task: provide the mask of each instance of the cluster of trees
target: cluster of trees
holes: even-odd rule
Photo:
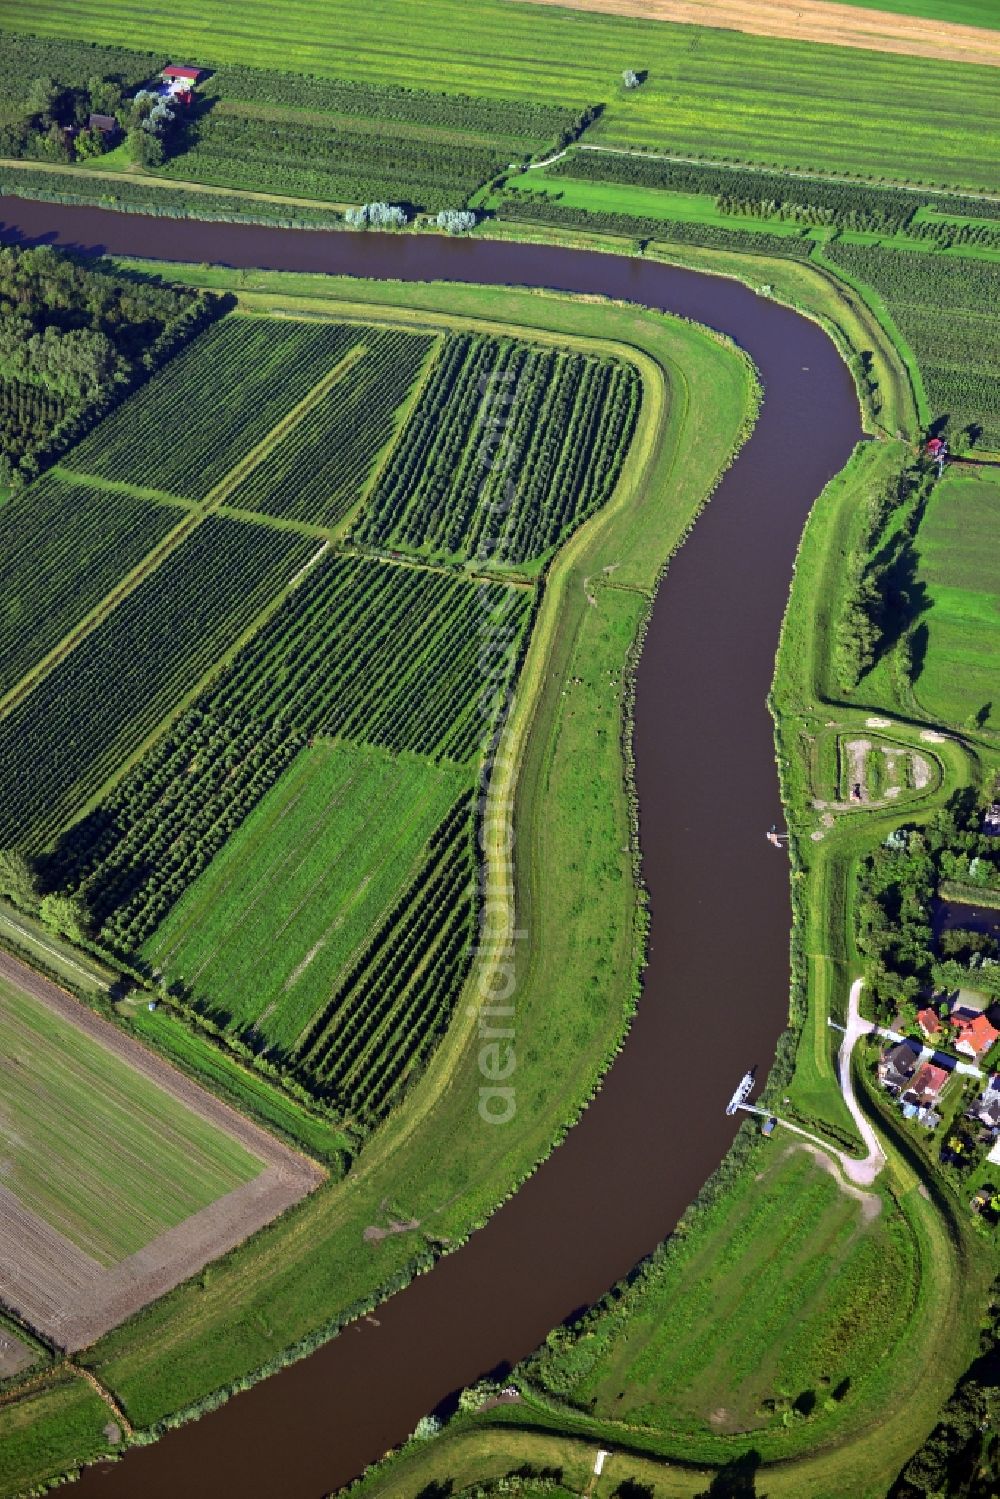
[[[37,915],[49,929],[74,941],[82,940],[89,934],[91,923],[90,914],[84,901],[79,895],[59,892],[40,894],[37,875],[31,862],[17,849],[0,849],[0,898],[9,900],[25,913]]]
[[[127,389],[134,379],[155,361],[157,348],[186,313],[195,313],[204,301],[194,292],[126,278],[101,264],[83,265],[49,247],[26,249],[0,247],[0,484],[17,485],[38,473],[40,455],[55,431],[69,419]]]
[[[868,495],[861,530],[846,560],[846,581],[840,615],[835,627],[834,662],[839,685],[844,692],[852,692],[890,644],[904,637],[915,606],[913,539],[932,480],[921,467],[907,467]],[[910,506],[904,522],[894,528],[891,540],[884,540],[888,522],[904,504]]]
[[[982,882],[1000,884],[1000,854],[995,841],[980,832],[980,810],[972,793],[960,792],[922,828],[897,828],[864,862],[860,870],[856,915],[858,947],[864,957],[866,984],[880,1015],[887,1021],[900,1012],[912,1021],[919,996],[929,988],[950,990],[969,985],[1000,999],[1000,954],[995,941],[986,934],[959,927],[943,933],[935,945],[931,907],[942,880],[974,862]]]
[[[177,112],[169,100],[142,88],[130,99],[116,79],[93,75],[85,84],[66,83],[53,76],[38,76],[28,83],[22,106],[24,114],[0,127],[0,153],[61,164],[98,158],[119,141],[118,133],[89,127],[90,116],[100,114],[116,120],[120,132],[126,133],[131,157],[145,166],[160,166],[179,140]]]
[[[921,250],[854,244],[838,239],[824,247],[824,256],[849,275],[861,281],[881,296],[917,361],[931,411],[949,414],[952,433],[964,430],[963,441],[974,434],[985,449],[1000,449],[1000,354],[993,311],[1000,297],[1000,263],[967,257],[944,257]]]
[[[382,202],[371,202],[356,208],[349,208],[345,214],[345,221],[353,228],[404,228],[408,220],[406,210],[398,205],[392,205]]]
[[[936,1426],[916,1454],[908,1461],[890,1491],[889,1499],[938,1499],[946,1494],[951,1499],[993,1499],[997,1492],[997,1475],[1000,1470],[1000,1444],[997,1433],[1000,1422],[1000,1286],[995,1285],[978,1355],[944,1407]]]
[[[443,209],[436,216],[435,225],[449,233],[467,232],[476,226],[477,216],[474,211],[449,209]]]

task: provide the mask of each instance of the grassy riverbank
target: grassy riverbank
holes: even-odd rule
[[[478,1116],[479,1069],[475,1009],[465,1004],[419,1086],[364,1150],[347,1180],[323,1188],[256,1239],[213,1267],[211,1278],[181,1287],[90,1349],[85,1362],[116,1395],[137,1427],[148,1428],[282,1362],[274,1346],[305,1349],[406,1280],[444,1244],[454,1248],[542,1159],[585,1103],[623,1037],[634,999],[646,925],[634,873],[633,814],[621,729],[628,702],[627,666],[660,572],[752,420],[755,388],[747,363],[722,341],[677,320],[597,301],[475,287],[401,286],[315,277],[184,271],[192,281],[233,285],[253,306],[321,313],[392,311],[414,324],[470,324],[615,354],[634,363],[644,383],[639,424],[614,500],[571,538],[551,569],[492,790],[501,805],[512,802],[519,854],[514,868],[518,922],[530,935],[517,951],[517,1115],[505,1129],[486,1124]],[[509,868],[500,827],[489,851],[488,877],[505,927],[513,915],[504,894]],[[362,1231],[383,1221],[386,1202],[420,1229],[366,1243]],[[54,1395],[44,1421],[57,1451],[62,1400]],[[565,712],[563,688],[573,681],[574,713]],[[62,1448],[67,1465],[77,1453],[72,1436]],[[12,1415],[2,1410],[0,1424],[16,1437]],[[579,913],[580,889],[588,889],[587,912]]]
[[[880,1499],[931,1426],[975,1349],[995,1256],[973,1227],[965,1198],[911,1142],[896,1113],[871,1102],[888,1162],[870,1190],[848,1193],[779,1132],[768,1142],[746,1132],[683,1228],[631,1282],[618,1288],[574,1329],[557,1331],[521,1372],[523,1404],[459,1419],[428,1450],[412,1449],[363,1484],[362,1493],[415,1492],[432,1477],[461,1484],[522,1466],[559,1467],[574,1492],[595,1492],[578,1474],[598,1444],[616,1454],[596,1492],[609,1495],[624,1477],[643,1483],[657,1496],[704,1493],[708,1471],[753,1477],[773,1499],[841,1499],[846,1493]],[[900,710],[881,676],[849,702],[837,688],[832,650],[848,574],[846,562],[870,497],[908,458],[904,443],[863,446],[817,502],[803,537],[780,647],[772,701],[791,844],[795,917],[792,1010],[799,1034],[793,1073],[783,1072],[781,1110],[833,1142],[849,1144],[853,1130],[838,1088],[834,1057],[839,1038],[826,1021],[844,1017],[849,981],[859,970],[853,935],[854,868],[870,847],[903,820],[926,821],[959,786],[981,787],[998,758],[987,738],[924,740],[925,724]],[[858,732],[874,738],[870,718],[901,752],[931,755],[939,771],[926,785],[885,804],[832,811],[824,741]]]

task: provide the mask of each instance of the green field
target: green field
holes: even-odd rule
[[[378,749],[320,741],[301,755],[147,943],[144,955],[170,978],[183,980],[200,1000],[237,1027],[247,1026],[283,1051],[294,1053],[303,1032],[345,977],[345,970],[381,917],[418,868],[426,841],[470,779],[466,772],[406,755],[398,758]]]
[[[7,692],[141,561],[183,517],[177,510],[87,485],[65,483],[48,475],[0,512],[0,696]]]
[[[859,7],[957,24],[1000,29],[1000,0],[842,0],[843,3]]]
[[[517,796],[519,826],[533,828],[532,857],[517,861],[517,878],[532,940],[519,992],[525,1048],[519,1059],[519,1108],[515,1124],[505,1131],[473,1126],[480,1078],[475,1022],[459,1004],[453,1024],[405,1104],[365,1146],[346,1184],[320,1189],[297,1210],[294,1224],[280,1223],[221,1265],[195,1299],[182,1287],[96,1347],[90,1359],[143,1425],[275,1357],[276,1341],[291,1342],[398,1276],[409,1276],[418,1244],[396,1235],[374,1248],[360,1239],[364,1226],[380,1222],[386,1196],[426,1222],[429,1231],[459,1239],[531,1168],[590,1091],[627,1023],[639,946],[620,735],[622,696],[607,690],[645,614],[661,558],[675,545],[739,432],[752,394],[744,361],[695,330],[650,314],[519,292],[368,284],[363,289],[374,304],[408,306],[415,320],[426,307],[430,324],[455,315],[481,318],[494,332],[545,328],[561,344],[636,360],[645,388],[637,432],[616,497],[557,553],[524,669],[512,727],[516,756],[495,794]],[[334,311],[337,293],[351,303],[359,294],[358,283],[256,276],[279,304],[300,295]],[[612,561],[627,588],[596,585],[600,607],[589,606],[582,583]],[[575,714],[563,713],[562,682],[577,676]],[[503,848],[491,845],[497,891],[506,886]],[[674,474],[674,455],[682,438],[693,458]],[[577,908],[581,880],[589,892],[584,923]]]
[[[889,314],[903,342],[903,354],[918,365],[927,421],[947,419],[953,442],[964,449],[971,441],[991,451],[1000,451],[1000,342],[993,307],[1000,292],[1000,263],[838,241],[823,247],[823,261],[868,291],[869,301]]]
[[[305,399],[324,376],[329,376],[362,335],[360,327],[331,323],[278,322],[229,316],[202,332],[180,360],[173,361],[72,451],[64,466],[70,471],[200,501]],[[219,407],[226,412],[225,440],[220,442]]]
[[[606,106],[595,134],[604,143],[802,168],[986,188],[1000,186],[1000,79],[996,68],[936,64],[912,58],[490,0],[477,0],[472,29],[466,0],[424,0],[417,15],[407,0],[380,0],[360,10],[351,0],[298,0],[278,13],[263,0],[251,0],[237,12],[217,1],[181,0],[168,13],[143,13],[142,43],[210,66],[237,62],[265,68],[560,106],[575,110],[600,102]],[[121,44],[135,36],[133,14],[106,0],[9,0],[4,24],[45,35]],[[626,95],[619,82],[626,67],[648,71],[643,87]],[[885,129],[885,99],[893,99],[893,129]]]
[[[903,1348],[914,1339],[919,1300],[919,1241],[886,1197],[852,1193],[779,1131],[765,1150],[758,1150],[729,1193],[652,1263],[625,1295],[625,1305],[612,1301],[566,1336],[557,1332],[527,1366],[527,1378],[548,1394],[594,1417],[674,1439],[690,1460],[752,1445],[768,1455],[818,1446],[828,1434],[861,1415],[867,1401],[889,1395],[900,1373]]]
[[[640,399],[640,385],[634,370],[624,364],[532,347],[523,342],[450,336],[417,404],[406,431],[352,529],[357,541],[457,560],[472,557],[478,561],[520,564],[541,558],[611,496],[633,431]],[[484,438],[484,390],[493,392],[493,410],[487,414],[501,427]],[[491,460],[484,474],[484,451]]]
[[[70,819],[179,703],[291,579],[317,547],[314,539],[267,531],[248,522],[210,516],[82,640],[0,722],[0,845],[21,844],[38,854],[48,839]]]
[[[6,1406],[2,1416],[5,1440],[0,1456],[0,1479],[7,1493],[31,1493],[76,1464],[91,1461],[114,1450],[104,1431],[112,1414],[96,1391],[82,1379],[62,1374],[56,1381]]]
[[[396,328],[358,328],[354,348],[360,356],[244,479],[227,496],[227,506],[309,523],[335,525],[353,508],[401,424],[400,407],[421,375],[434,343],[430,337]]]
[[[984,474],[974,477],[953,470],[936,486],[917,535],[917,587],[926,591],[926,612],[921,613],[917,628],[926,631],[925,653],[914,683],[917,698],[936,720],[961,726],[973,718],[981,726],[1000,730],[1000,568],[995,547],[1000,530],[1000,482]]]
[[[5,1059],[0,1118],[6,1142],[2,1181],[24,1205],[103,1265],[111,1265],[137,1251],[158,1235],[259,1174],[262,1164],[238,1144],[38,1001],[0,979],[0,1051]]]

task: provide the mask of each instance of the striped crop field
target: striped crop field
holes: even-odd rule
[[[14,844],[36,851],[87,801],[197,682],[316,551],[315,540],[211,515],[180,546],[0,720],[0,846]]]
[[[264,69],[567,107],[605,106],[595,136],[606,144],[776,166],[986,189],[1000,187],[1000,69],[922,59],[501,0],[374,0],[363,8],[350,0],[295,0],[278,10],[264,0],[247,0],[237,8],[217,0],[179,0],[167,9],[138,11],[121,0],[7,0],[3,24],[44,35],[124,45],[141,32],[142,43],[211,67],[233,62]],[[622,90],[621,70],[632,67],[649,75],[640,89]],[[892,100],[891,128],[886,122],[886,100]]]
[[[359,357],[226,498],[227,506],[293,520],[332,525],[342,519],[358,501],[379,455],[395,434],[398,411],[416,381],[434,343],[434,336],[390,328],[365,327],[357,330]]]
[[[518,564],[542,557],[612,494],[638,416],[640,385],[635,369],[623,363],[534,347],[520,342],[452,334],[389,465],[354,527],[353,537],[361,543],[411,549],[451,560],[466,557]]]
[[[0,510],[0,696],[9,691],[124,578],[182,518],[180,511],[84,483],[65,483],[50,473]]]
[[[472,811],[472,793],[462,796],[431,836],[423,863],[409,886],[375,930],[297,1046],[297,1069],[304,1080],[364,1125],[371,1125],[383,1118],[444,1033],[469,966],[476,913],[476,863]]]
[[[246,1026],[275,1049],[294,1057],[302,1036],[333,993],[340,988],[385,912],[393,907],[424,861],[427,841],[470,780],[467,770],[343,742],[318,741],[299,757],[146,944],[143,955],[172,982],[179,982],[219,1021],[242,1032]]]
[[[33,997],[0,978],[0,1053],[4,1085],[0,1091],[0,1122],[5,1142],[1,1179],[23,1205],[101,1265],[110,1265],[139,1250],[153,1238],[259,1174],[263,1164],[239,1143]]]
[[[235,316],[227,316],[198,336],[181,358],[172,361],[85,439],[64,462],[67,470],[201,500],[269,434],[347,354],[363,332],[359,325]]]
[[[533,592],[492,582],[475,583],[440,573],[336,553],[321,560],[234,661],[204,702],[207,711],[228,722],[252,720],[304,733],[337,736],[464,763],[480,750],[492,728],[492,708],[483,712],[483,669],[478,663],[484,639],[507,641],[499,692],[510,682],[521,638],[531,612]]]

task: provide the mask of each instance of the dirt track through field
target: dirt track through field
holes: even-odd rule
[[[859,8],[826,0],[512,0],[512,3],[531,3],[739,31],[759,35],[1000,67],[1000,31]]]
[[[0,951],[0,976],[46,1005],[184,1105],[238,1141],[263,1163],[261,1174],[160,1235],[132,1255],[105,1269],[22,1204],[8,1189],[0,1186],[0,1298],[29,1324],[70,1352],[75,1352],[242,1241],[315,1188],[326,1177],[322,1169],[213,1096],[147,1048],[6,953]]]

